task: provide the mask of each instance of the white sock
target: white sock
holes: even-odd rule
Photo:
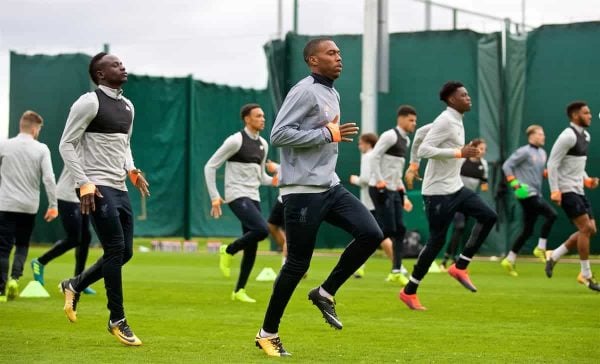
[[[459,259],[462,259],[467,261],[470,262],[472,261],[472,258],[467,257],[462,254],[460,254],[459,257]]]
[[[123,321],[125,321],[125,318],[118,320],[114,322],[111,320],[110,322],[112,326],[116,326],[117,325]]]
[[[512,251],[510,251],[507,256],[506,259],[510,262],[514,264],[517,258],[517,254]]]
[[[392,269],[391,273],[396,274],[400,273],[403,271],[400,269]]]
[[[552,260],[557,261],[564,255],[568,252],[568,248],[566,247],[564,243],[562,244],[552,252],[551,257]]]
[[[263,329],[261,328],[259,332],[259,337],[263,338],[275,336],[278,334],[276,333],[271,333],[267,332]]]
[[[420,280],[418,280],[412,276],[409,279],[409,281],[417,285],[421,284],[420,283]]]
[[[285,256],[282,256],[282,261],[281,265],[283,266],[286,262],[286,260],[287,260]]]
[[[539,238],[538,240],[538,244],[537,246],[539,249],[546,250],[547,243],[547,239],[545,238]]]
[[[591,269],[589,260],[580,260],[581,269],[581,273],[583,277],[587,279],[592,277]]]
[[[79,293],[73,288],[72,283],[69,283],[68,287],[70,288],[68,289],[75,293]]]
[[[329,300],[333,300],[333,296],[322,288],[323,287],[319,287],[319,293],[320,295],[325,297],[329,299]]]

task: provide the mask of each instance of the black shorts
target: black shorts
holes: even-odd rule
[[[277,199],[271,210],[270,215],[268,219],[268,223],[280,227],[284,227],[284,207],[282,202],[281,202]]]
[[[587,214],[593,220],[593,214],[591,205],[588,199],[583,195],[578,194],[573,192],[568,192],[562,194],[561,206],[565,212],[569,219],[574,219],[578,217]]]

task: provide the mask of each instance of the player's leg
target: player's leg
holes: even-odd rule
[[[596,235],[597,231],[595,221],[593,217],[589,203],[585,197],[581,196],[582,203],[586,206],[587,213],[573,220],[574,224],[577,226],[579,233],[577,241],[577,247],[580,259],[581,271],[577,278],[578,282],[595,291],[600,291],[600,284],[597,282],[592,273],[589,259],[590,247],[590,241],[592,237]]]
[[[558,215],[555,209],[545,200],[541,197],[538,197],[537,206],[539,214],[544,217],[544,222],[541,228],[540,235],[537,246],[534,248],[533,252],[534,256],[538,257],[542,262],[546,261],[545,257],[547,248],[547,240],[551,230],[556,220]]]
[[[471,282],[466,270],[472,258],[477,252],[485,240],[497,220],[497,214],[473,191],[464,188],[461,191],[460,201],[457,208],[460,212],[477,220],[466,243],[464,248],[456,263],[448,269],[448,273],[460,282],[466,288],[473,292],[477,291],[475,287]]]
[[[81,219],[80,204],[61,200],[58,200],[58,205],[59,217],[66,235],[64,239],[59,240],[45,253],[37,259],[33,259],[31,263],[34,279],[44,286],[44,268],[50,261],[63,254],[67,251],[78,246],[80,242],[80,231]],[[82,272],[76,272],[77,275]]]
[[[269,232],[275,241],[278,246],[282,251],[282,265],[284,265],[287,254],[287,249],[285,240],[284,221],[284,211],[283,204],[277,199],[271,210],[268,220],[267,219]]]
[[[7,285],[7,296],[9,299],[18,297],[19,291],[18,280],[23,274],[24,268],[28,253],[31,235],[32,234],[35,222],[35,214],[18,213],[17,215],[15,235],[15,253],[13,257],[13,263],[11,273],[11,277]]]
[[[404,243],[404,239],[406,234],[406,228],[403,219],[404,192],[394,192],[391,199],[392,203],[391,210],[394,212],[391,214],[394,219],[393,227],[394,225],[393,253],[393,258],[392,273],[394,276],[394,280],[398,282],[404,287],[408,282],[408,279],[401,273]]]
[[[274,284],[262,327],[256,338],[256,344],[269,355],[277,355],[283,348],[278,336],[278,331],[281,318],[290,299],[296,287],[309,267],[316,241],[317,233],[328,204],[328,192],[311,194],[290,194],[283,197],[286,231],[286,241],[288,249],[288,257]]]
[[[386,279],[386,281],[396,282],[400,278],[392,272],[395,264],[395,259],[394,248],[398,249],[395,239],[396,231],[396,218],[393,204],[392,195],[393,192],[386,189],[378,189],[375,187],[369,187],[369,193],[375,209],[375,214],[374,215],[377,222],[384,235],[384,238],[390,240],[392,244],[392,270]]]
[[[0,211],[0,302],[6,302],[6,285],[8,281],[8,277],[10,265],[10,254],[15,241],[16,222],[15,213]]]
[[[267,223],[261,215],[260,205],[258,201],[249,200],[243,211],[237,210],[239,206],[235,207],[237,211],[236,216],[243,222],[244,232],[244,236],[251,236],[254,240],[248,240],[243,247],[243,255],[240,267],[240,272],[235,290],[232,294],[232,299],[250,303],[257,302],[246,294],[245,289],[247,282],[254,265],[259,241],[264,240],[268,235],[268,230]]]
[[[505,258],[501,262],[501,266],[512,276],[518,276],[515,265],[518,254],[523,246],[533,233],[534,227],[539,213],[537,207],[536,201],[538,197],[534,196],[522,200],[518,200],[522,209],[522,227],[520,232],[513,243],[511,249]]]
[[[454,216],[452,224],[453,226],[453,231],[441,264],[444,269],[447,269],[449,260],[455,262],[458,246],[462,238],[464,231],[466,223],[466,218],[464,214],[457,212]]]

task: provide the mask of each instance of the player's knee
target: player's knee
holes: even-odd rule
[[[265,224],[266,225],[262,226],[255,230],[255,233],[259,242],[267,238],[269,234],[269,229],[267,225]]]
[[[127,263],[132,258],[133,254],[133,250],[131,249],[125,249],[123,253],[122,263],[123,265]]]
[[[497,213],[491,209],[487,209],[485,213],[480,218],[479,222],[485,225],[493,225],[497,222],[498,217]]]
[[[579,229],[580,233],[585,235],[590,236],[594,235],[596,233],[596,229],[594,225],[590,222],[588,222],[588,223],[584,225]]]
[[[369,227],[363,232],[363,235],[366,241],[369,241],[374,243],[378,245],[387,237],[393,237],[394,233],[386,234],[376,225]]]
[[[595,225],[595,224],[590,221],[589,226],[590,236],[593,236],[597,234],[597,229]]]

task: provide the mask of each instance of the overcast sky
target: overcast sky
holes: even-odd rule
[[[265,88],[267,80],[267,70],[262,45],[277,36],[277,0],[102,0],[0,0],[0,137],[6,136],[8,119],[9,50],[30,54],[53,54],[79,52],[93,54],[102,51],[102,43],[109,43],[112,52],[121,58],[131,73],[161,76],[180,76],[193,74],[195,78],[210,82],[246,87]],[[364,0],[299,0],[299,32],[305,34],[325,34],[362,33]],[[599,0],[526,0],[526,22],[532,26],[553,23],[600,20]],[[389,28],[391,32],[417,31],[424,29],[424,5],[414,0],[389,0]],[[437,0],[437,2],[521,21],[521,0]],[[485,32],[500,30],[501,23],[470,16],[459,16],[459,27]],[[449,29],[452,24],[451,11],[433,8],[433,29]],[[292,29],[293,0],[283,0],[284,15],[283,20],[284,32]]]

